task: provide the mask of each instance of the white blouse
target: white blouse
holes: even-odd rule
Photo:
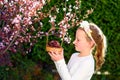
[[[58,72],[62,80],[90,80],[94,72],[94,59],[91,53],[89,56],[81,57],[78,56],[79,53],[76,53],[72,54],[72,55],[68,63],[68,64],[67,66],[64,59],[54,62],[56,66]]]

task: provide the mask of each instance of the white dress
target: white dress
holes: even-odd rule
[[[62,80],[90,80],[94,72],[94,59],[91,53],[89,56],[81,57],[78,56],[79,53],[75,53],[73,54],[72,55],[68,63],[68,64],[67,66],[64,59],[54,62],[58,72]]]

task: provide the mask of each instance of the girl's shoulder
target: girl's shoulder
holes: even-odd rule
[[[71,55],[78,55],[79,53],[80,52],[76,52]]]
[[[71,57],[75,57],[80,53],[76,52],[72,54]]]

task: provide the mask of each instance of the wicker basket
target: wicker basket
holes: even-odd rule
[[[52,30],[55,30],[56,28],[52,28],[48,31],[47,39],[46,39],[46,50],[47,52],[51,52],[51,51],[57,51],[57,52],[61,52],[64,49],[62,48],[62,43],[64,42],[62,41],[61,44],[59,48],[58,47],[53,47],[48,45],[48,41],[49,41],[48,38],[49,37],[49,32],[51,32]],[[63,38],[64,38],[64,35]],[[62,40],[64,40],[62,39]]]
[[[58,48],[56,47],[52,47],[48,45],[46,45],[46,51],[49,52],[53,51],[62,52],[63,48],[62,47]]]

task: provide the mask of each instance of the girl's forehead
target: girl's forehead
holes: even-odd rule
[[[83,30],[79,29],[76,31],[76,36],[86,36],[86,34]]]

